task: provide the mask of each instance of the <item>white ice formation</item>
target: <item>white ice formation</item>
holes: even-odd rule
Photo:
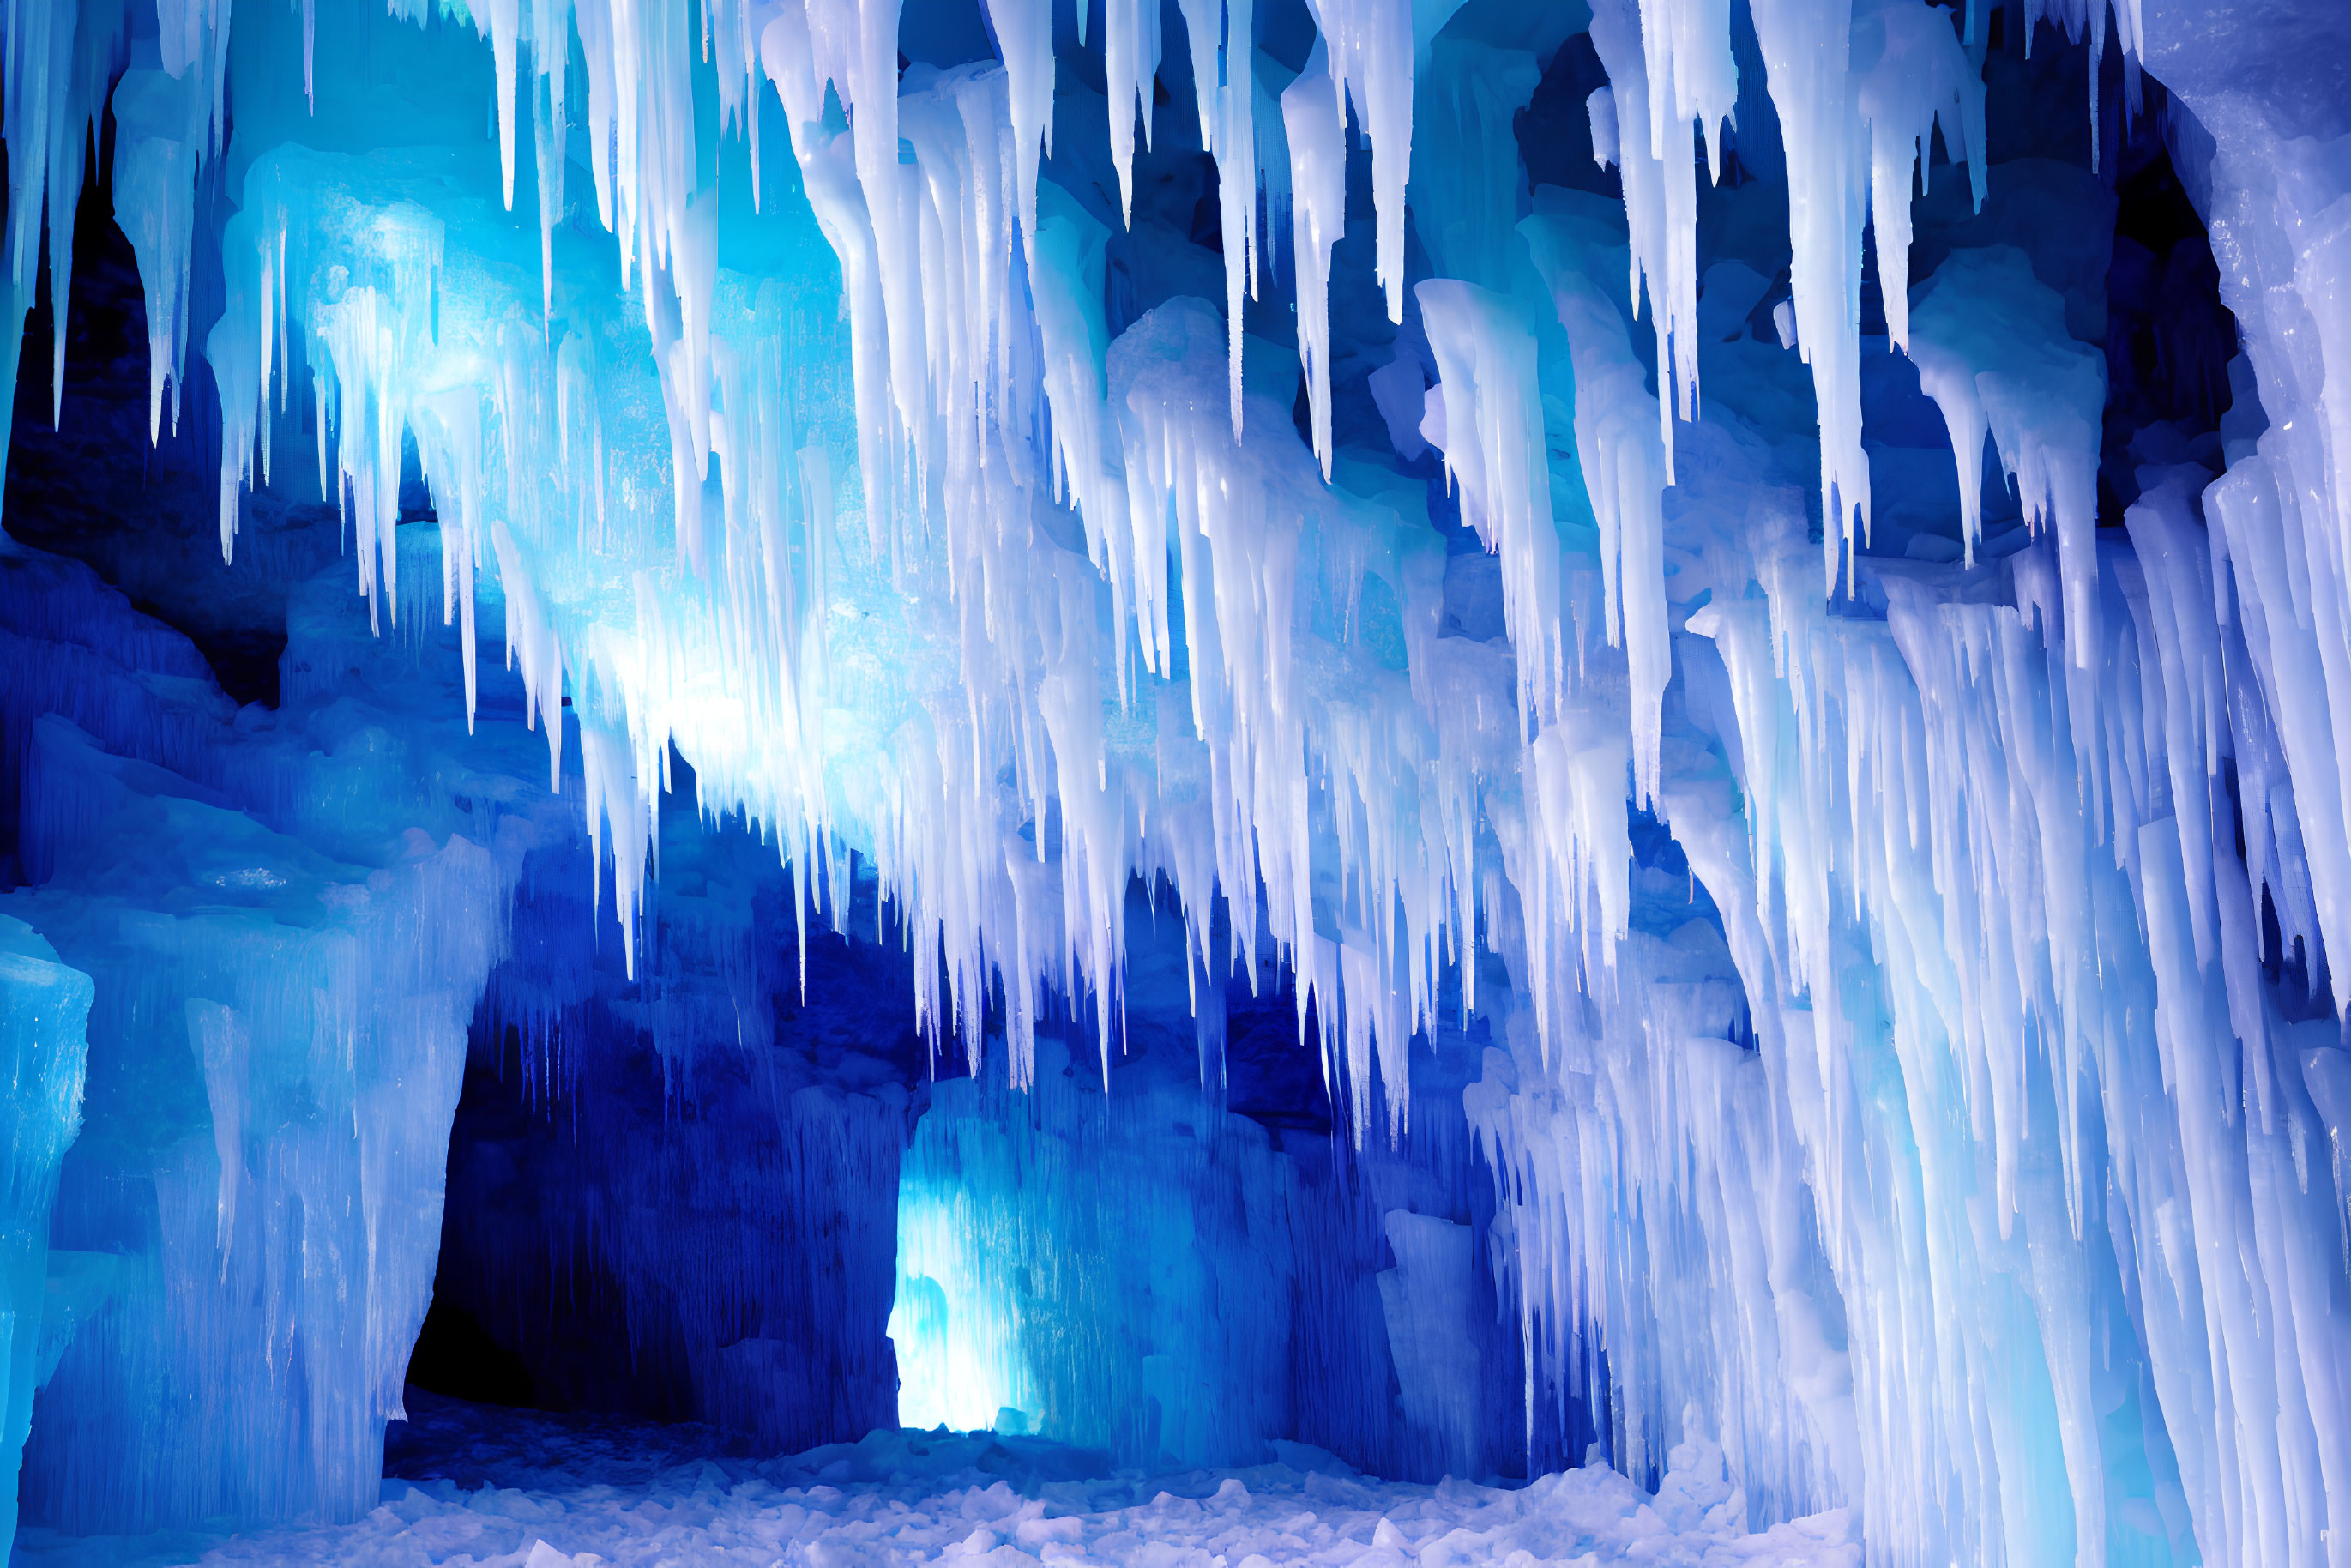
[[[152,423],[183,416],[199,357],[218,396],[223,552],[252,491],[303,465],[348,518],[360,587],[387,636],[421,613],[459,624],[468,725],[477,608],[496,606],[556,774],[569,712],[613,913],[634,932],[673,753],[693,765],[706,808],[759,823],[816,910],[844,911],[851,854],[870,862],[913,949],[923,1025],[978,1048],[998,1007],[1014,1082],[1031,1078],[1042,998],[1075,998],[1105,1066],[1119,1032],[1129,883],[1165,886],[1204,992],[1263,950],[1288,963],[1356,1139],[1400,1134],[1409,1052],[1448,998],[1492,1021],[1496,1043],[1466,1101],[1503,1213],[1490,1239],[1527,1352],[1529,1418],[1570,1387],[1604,1399],[1623,1465],[1718,1441],[1758,1526],[1847,1506],[1881,1562],[2351,1563],[2351,1270],[2346,1267],[2351,908],[2351,123],[2311,77],[2346,40],[2318,8],[2135,0],[1935,6],[1923,0],[1600,0],[1591,8],[1322,0],[1311,49],[1260,48],[1263,1],[987,5],[1001,64],[903,62],[895,0],[329,0],[318,4],[7,0],[8,352],[47,274],[62,301],[90,129],[112,118],[112,195],[150,302]],[[246,858],[357,891],[324,929],[156,937],[135,881],[47,930],[64,962],[140,945],[89,1031],[184,1025],[222,1154],[172,1190],[212,1239],[110,1289],[120,1301],[245,1291],[366,1374],[288,1384],[270,1345],[227,1440],[264,1449],[294,1398],[380,1431],[390,1341],[414,1326],[422,1210],[380,1211],[384,1171],[432,1196],[465,1008],[499,939],[497,845],[315,863],[272,841]],[[2080,259],[2080,168],[2001,151],[1986,70],[2088,35],[2093,156],[2154,74],[2243,340],[2221,451],[2132,458],[2136,501],[2102,500],[2104,261]],[[200,815],[225,783],[133,778],[56,726],[34,737],[45,810]],[[1622,198],[1533,169],[1521,133],[1568,48],[1589,48],[1608,81],[1571,106]],[[233,1134],[291,1083],[329,1080],[351,1118],[241,1179]],[[140,1377],[86,1396],[98,1423],[221,1374],[118,1312]],[[1222,263],[1174,227],[1149,177],[1169,138],[1214,160]],[[301,1274],[256,1239],[322,1186],[349,1196],[326,1230],[379,1273]],[[439,593],[402,587],[399,475],[409,443],[438,507]],[[1865,386],[1915,373],[1949,454],[1867,426]],[[261,1512],[355,1507],[354,1438]],[[287,729],[249,746],[280,791],[330,789]],[[7,1235],[37,1219],[43,1156],[19,1133]],[[1405,1319],[1440,1240],[1392,1237]],[[1958,491],[1934,530],[1886,521],[1914,486],[1932,510],[1955,453]],[[1634,805],[1687,858],[1680,879],[1635,856]],[[66,1047],[9,1021],[7,1047],[62,1085]],[[1499,622],[1465,635],[1463,608],[1497,567]],[[2119,54],[2127,100],[2100,102],[2097,68]],[[1340,402],[1374,370],[1379,424]],[[1447,549],[1455,509],[1484,553]]]

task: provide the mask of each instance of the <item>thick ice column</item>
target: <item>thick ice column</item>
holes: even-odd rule
[[[2178,1423],[2172,1437],[2199,1536],[2210,1555],[2240,1561],[2321,1561],[2321,1500],[2340,1486],[2340,1435],[2351,1416],[2338,1385],[2306,1371],[2343,1333],[2341,1312],[2293,1262],[2337,1223],[2346,1171],[2340,1158],[2284,1188],[2263,1178],[2295,1135],[2339,1137],[2346,1075],[2332,1020],[2289,1021],[2308,1007],[2294,977],[2268,994],[2260,977],[2269,938],[2256,925],[2264,904],[2283,926],[2314,922],[2306,873],[2287,869],[2280,845],[2324,839],[2326,796],[2298,810],[2286,757],[2309,754],[2310,707],[2255,673],[2274,652],[2248,649],[2273,636],[2262,579],[2233,556],[2259,461],[2252,459],[2207,494],[2207,528],[2199,528],[2189,497],[2203,470],[2179,470],[2151,484],[2126,517],[2146,591],[2130,601],[2143,656],[2159,674],[2164,702],[2142,741],[2147,769],[2168,781],[2173,821],[2146,822],[2137,841],[2160,998],[2155,1022],[2161,1071],[2170,1076],[2177,1146],[2138,1136],[2126,1144],[2132,1179],[2123,1191],[2135,1214],[2183,1199],[2203,1227],[2250,1247],[2262,1262],[2251,1271],[2199,1263],[2195,1291],[2152,1277],[2157,1259],[2137,1260],[2165,1406],[2208,1405],[2261,1427],[2257,1438],[2224,1444],[2209,1427]],[[2235,761],[2235,811],[2223,789],[2222,758]],[[2237,1106],[2241,1120],[2214,1117],[2220,1105]]]
[[[1808,595],[1794,578],[1757,562],[1772,607],[1717,601],[1690,622],[1722,652],[1734,724],[1724,731],[1757,835],[1755,891],[1717,849],[1703,856],[1750,992],[1761,1049],[1784,1071],[1828,1264],[1842,1290],[1863,1434],[1863,1500],[1873,1540],[1946,1541],[2020,1562],[2055,1552],[2092,1562],[2159,1529],[2181,1551],[2192,1512],[2200,1552],[2246,1561],[2323,1561],[2307,1499],[2323,1495],[2335,1393],[2296,1372],[2335,1321],[2288,1268],[2191,1263],[2190,1257],[2335,1257],[2294,1239],[2333,1207],[2332,1172],[2311,1166],[2311,1187],[2264,1182],[2295,1114],[2273,1087],[2287,1026],[2257,977],[2246,881],[2273,852],[2250,830],[2243,864],[2210,813],[2221,760],[2232,751],[2276,821],[2275,747],[2259,702],[2221,700],[2228,632],[2183,495],[2153,477],[2130,523],[2137,555],[2107,562],[2108,613],[2092,622],[2095,772],[2080,762],[2078,643],[2057,639],[2064,581],[2048,545],[2009,559],[2019,608],[1951,601],[1921,579],[1888,578],[1888,634],[1792,607]],[[1949,1212],[1966,1192],[1979,1217],[1957,1238],[1888,1224],[1886,1166],[1862,1170],[1843,1124],[1863,1072],[1892,1069],[1907,1087],[1899,1119],[1918,1212]],[[2083,1325],[2126,1321],[2147,1370],[2137,1426],[2112,1418],[2129,1395]],[[2255,1409],[2261,1441],[2221,1454],[2198,1411]],[[1700,865],[1701,797],[1676,793],[1673,820]],[[1934,1322],[2029,1323],[2028,1334],[1952,1339]],[[2037,1443],[2062,1459],[2062,1472],[2018,1475],[2011,1456]],[[1741,936],[1743,903],[1785,934],[1764,943]],[[1962,1502],[1919,1509],[1940,1469]],[[1995,1435],[1985,1448],[1952,1420],[1963,1405]],[[2168,1246],[2163,1227],[2193,1215],[2194,1244]],[[1800,995],[1810,1007],[1769,1019],[1765,998]],[[2306,1058],[2331,1084],[2333,1047]],[[1777,1275],[1768,1289],[1782,1308],[1796,1297]],[[2256,1353],[2242,1325],[2266,1323]]]
[[[57,1290],[73,1333],[41,1334],[51,1378],[37,1405],[24,1476],[27,1517],[86,1531],[142,1531],[161,1521],[356,1515],[373,1504],[383,1421],[398,1415],[402,1378],[433,1276],[447,1132],[472,1009],[503,930],[506,860],[563,812],[535,784],[537,741],[516,729],[465,739],[461,664],[446,642],[378,643],[359,615],[340,565],[288,603],[289,653],[277,712],[249,706],[237,726],[193,650],[80,571],[34,559],[12,568],[0,605],[12,674],[5,728],[26,779],[17,849],[32,883],[5,902],[93,977],[89,1136],[65,1166],[55,1226]],[[400,541],[421,556],[437,548],[423,526]],[[42,709],[69,708],[89,728]]]
[[[1771,972],[1744,976],[1767,1061],[1787,1076],[1790,1107],[1822,1228],[1821,1246],[1841,1291],[1860,1427],[1860,1496],[1872,1539],[2023,1560],[2073,1544],[2069,1506],[2008,1473],[2006,1456],[2059,1435],[2036,1410],[2034,1352],[1966,1336],[1929,1354],[1936,1324],[2032,1312],[2007,1272],[1975,1261],[1985,1249],[2022,1261],[2007,1218],[1957,1238],[1888,1224],[1886,1185],[1896,1182],[1921,1212],[1936,1212],[1991,1176],[1963,1117],[1933,1109],[1973,1077],[1944,1053],[1961,1051],[1959,1021],[1944,1010],[1972,994],[1951,985],[1931,907],[1921,908],[1923,834],[1874,830],[1878,788],[1889,800],[1918,797],[1923,784],[1882,777],[1917,720],[1910,693],[1884,684],[1892,647],[1782,607],[1772,626],[1753,604],[1713,607],[1693,622],[1718,643],[1739,698],[1750,797],[1759,802],[1762,882],[1784,879],[1777,942],[1740,952],[1750,966],[1776,948]],[[1849,1064],[1875,1051],[1911,1086],[1911,1102],[1881,1110],[1916,1155],[1896,1173],[1879,1168],[1865,1193],[1852,1134],[1837,1131],[1854,1092]],[[1853,843],[1854,876],[1889,914],[1885,941],[1902,945],[1884,971],[1844,956],[1859,938],[1846,922],[1835,873],[1812,870]],[[1773,748],[1766,732],[1788,727],[1790,714],[1838,691],[1799,748]],[[1988,1419],[1995,1440],[1984,1453],[1953,1420],[1960,1405]],[[1982,1028],[1997,1056],[2022,1025],[2005,1017]],[[1780,998],[1808,993],[1811,1009],[1764,1020]],[[1849,802],[1839,783],[1864,756],[1873,759]],[[2003,1208],[2017,1203],[2014,1167],[1996,1184]],[[2035,1170],[2031,1191],[2049,1192],[2054,1171]],[[2005,1501],[1997,1528],[1986,1505],[1995,1488]],[[2037,1258],[2047,1221],[2036,1214],[2030,1231]],[[1786,1301],[1797,1281],[1772,1281],[1771,1292]],[[1712,883],[1719,898],[1744,891],[1729,880]],[[2022,1110],[2022,1083],[1999,1100]],[[2001,996],[1997,980],[1983,980],[1975,995]],[[1990,965],[2006,964],[1995,929]],[[1781,775],[1773,787],[1756,770],[1766,765]],[[1948,1508],[1926,1500],[1950,1488]]]
[[[61,1161],[80,1127],[87,1021],[93,990],[89,977],[59,962],[55,950],[33,928],[10,916],[0,915],[0,1060],[5,1067],[0,1113],[7,1132],[5,1186],[0,1192],[0,1473],[7,1478],[0,1500],[0,1531],[13,1541],[17,1518],[17,1478],[42,1366],[43,1338],[65,1327],[44,1322],[48,1286],[50,1224]]]
[[[1444,453],[1448,474],[1461,488],[1464,518],[1501,559],[1506,615],[1520,669],[1518,700],[1522,722],[1529,729],[1557,712],[1567,674],[1567,626],[1562,608],[1561,543],[1555,522],[1536,365],[1537,345],[1521,305],[1489,290],[1455,280],[1429,280],[1416,289],[1440,381],[1430,395],[1432,409],[1441,409],[1441,428],[1424,423],[1422,434]]]
[[[119,1299],[70,1343],[44,1397],[27,1485],[38,1518],[80,1531],[128,1531],[211,1518],[355,1517],[374,1502],[383,1422],[398,1416],[405,1362],[430,1294],[448,1124],[461,1079],[466,1027],[496,942],[499,882],[488,852],[457,839],[439,847],[416,833],[380,869],[342,866],[206,799],[208,792],[149,766],[109,757],[71,727],[51,718],[38,726],[28,822],[89,831],[47,851],[56,872],[43,892],[10,900],[97,979],[92,1117],[105,1135],[69,1183],[57,1230],[64,1245],[129,1256]]]
[[[2240,701],[2256,692],[2274,728],[2274,745],[2239,745],[2237,754],[2249,831],[2249,866],[2273,893],[2284,942],[2300,936],[2308,946],[2351,920],[2351,847],[2337,748],[2346,718],[2335,698],[2339,665],[2318,622],[2318,611],[2335,609],[2307,563],[2308,510],[2281,484],[2278,464],[2292,436],[2275,430],[2262,438],[2270,452],[2243,453],[2202,496],[2216,577],[2234,591],[2218,601],[2228,610],[2227,633],[2241,640],[2247,657],[2231,682]],[[2288,871],[2296,853],[2306,857],[2307,872]]]
[[[1579,463],[1599,528],[1606,641],[1626,650],[1630,688],[1635,798],[1649,802],[1660,786],[1663,700],[1673,668],[1665,584],[1663,492],[1670,479],[1671,447],[1656,434],[1668,423],[1650,417],[1659,399],[1646,390],[1645,369],[1633,350],[1625,321],[1608,294],[1604,271],[1617,259],[1619,235],[1611,204],[1547,188],[1520,230],[1568,335],[1575,372],[1575,429]]]
[[[1737,966],[1761,956],[1762,928],[1735,903],[1724,905],[1729,950],[1708,920],[1695,916],[1668,935],[1636,930],[1619,950],[1615,983],[1596,991],[1593,1019],[1562,1021],[1552,1044],[1541,1045],[1517,994],[1488,1003],[1498,1040],[1464,1105],[1496,1177],[1506,1298],[1515,1309],[1527,1364],[1529,1414],[1574,1396],[1612,1405],[1609,1447],[1620,1468],[1655,1464],[1689,1439],[1718,1442],[1754,1509],[1786,1518],[1855,1500],[1865,1493],[1848,1298],[1828,1266],[1805,1191],[1804,1156],[1788,1115],[1782,1020],[1767,1008],[1748,1015]],[[1696,792],[1671,800],[1678,831],[1705,885],[1737,896],[1747,865],[1740,822]]]
[[[2351,937],[2351,856],[2341,824],[2351,818],[2351,771],[2340,767],[2335,741],[2351,728],[2351,437],[2345,433],[2351,373],[2351,323],[2342,308],[2351,261],[2344,220],[2351,181],[2337,150],[2346,129],[2339,97],[2316,85],[2345,47],[2343,17],[2325,11],[2290,16],[2210,6],[2170,5],[2140,11],[2147,66],[2173,93],[2180,128],[2171,137],[2181,167],[2202,170],[2197,199],[2221,265],[2219,288],[2242,332],[2243,361],[2231,371],[2235,411],[2225,428],[2229,471],[2207,497],[2208,516],[2220,512],[2251,654],[2279,726],[2310,852],[2310,880],[2328,942],[2339,950]],[[2337,1009],[2351,1004],[2351,962],[2330,965]]]

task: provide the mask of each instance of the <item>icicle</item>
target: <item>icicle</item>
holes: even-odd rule
[[[1846,569],[1870,510],[1869,466],[1861,446],[1858,321],[1861,236],[1865,216],[1864,160],[1846,67],[1851,55],[1854,0],[1817,6],[1805,0],[1756,0],[1752,11],[1770,91],[1781,121],[1790,186],[1792,308],[1800,351],[1810,367],[1819,416],[1822,457],[1821,513],[1823,519],[1823,591],[1833,591],[1840,569]]]
[[[1313,448],[1327,479],[1332,463],[1329,305],[1331,251],[1345,225],[1345,147],[1340,104],[1332,103],[1320,45],[1305,71],[1281,93],[1281,110],[1290,157],[1290,183],[1293,225],[1292,249],[1297,271],[1297,306],[1299,345],[1307,383]]]
[[[1533,338],[1517,305],[1502,297],[1458,280],[1429,280],[1416,289],[1440,382],[1428,394],[1443,417],[1440,429],[1424,423],[1422,435],[1444,453],[1447,474],[1461,488],[1463,515],[1489,551],[1501,557],[1504,608],[1520,673],[1518,703],[1521,722],[1529,735],[1558,712],[1566,676],[1560,539],[1554,524]]]
[[[208,108],[193,80],[177,80],[159,69],[133,66],[116,85],[111,102],[117,127],[113,174],[116,221],[133,247],[147,309],[150,369],[150,440],[161,441],[165,383],[172,387],[172,428],[176,431],[182,402],[188,330],[186,288],[193,260],[196,172],[204,149],[204,120]]]
[[[1958,465],[1966,549],[1970,559],[1981,531],[1982,443],[1989,431],[2031,521],[2053,524],[2064,581],[2065,640],[2074,668],[2088,669],[2097,659],[2096,471],[2106,385],[2103,356],[2067,336],[2064,301],[2034,277],[2028,258],[2010,246],[1954,251],[1919,290],[1911,350],[1923,388],[1943,412]]]
[[[1595,152],[1604,163],[1620,163],[1633,245],[1632,298],[1637,308],[1646,280],[1659,365],[1671,364],[1674,392],[1668,408],[1661,399],[1660,419],[1669,476],[1673,466],[1673,419],[1695,420],[1698,411],[1696,173],[1689,141],[1693,121],[1705,143],[1708,165],[1719,179],[1725,171],[1720,141],[1722,129],[1735,115],[1738,71],[1730,57],[1729,12],[1720,0],[1644,0],[1636,12],[1632,0],[1606,0],[1595,13],[1592,37],[1610,74],[1614,123],[1601,131],[1595,104]]]
[[[1857,16],[1853,47],[1858,80],[1856,100],[1870,148],[1870,200],[1876,263],[1891,343],[1897,350],[1908,347],[1908,306],[1912,183],[1928,168],[1931,138],[1939,128],[1946,146],[1968,166],[1974,206],[1981,210],[1986,186],[1983,82],[1980,68],[1962,48],[1946,16],[1932,6],[1888,4]]]
[[[1405,192],[1411,170],[1416,72],[1431,39],[1459,7],[1460,0],[1437,0],[1425,7],[1402,0],[1320,0],[1314,10],[1332,98],[1332,120],[1343,131],[1351,101],[1361,131],[1372,147],[1376,230],[1376,277],[1384,292],[1390,321],[1403,321]]]
[[[1155,81],[1163,47],[1159,5],[1154,0],[1103,0],[1105,19],[1103,59],[1110,103],[1109,117],[1112,159],[1119,179],[1122,223],[1132,225],[1134,168],[1135,123],[1140,117],[1145,151],[1150,147]]]
[[[987,10],[1008,74],[1014,160],[1018,182],[1020,232],[1033,269],[1040,158],[1051,153],[1056,68],[1052,51],[1052,11],[1049,0],[992,0]]]
[[[521,39],[521,0],[484,0],[484,10],[474,18],[492,45],[503,201],[507,211],[513,211],[516,152],[515,121],[517,110],[517,56]]]
[[[1600,530],[1606,642],[1627,648],[1631,692],[1634,794],[1645,805],[1654,802],[1661,784],[1662,705],[1673,665],[1665,582],[1663,497],[1671,449],[1656,436],[1651,409],[1659,400],[1645,389],[1645,370],[1627,340],[1621,317],[1602,291],[1598,267],[1614,259],[1618,235],[1607,204],[1546,189],[1521,230],[1571,343],[1577,392],[1573,421],[1580,465]]]

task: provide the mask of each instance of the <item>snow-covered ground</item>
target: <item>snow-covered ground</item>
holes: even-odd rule
[[[411,1423],[393,1428],[381,1506],[353,1525],[241,1534],[75,1540],[27,1529],[16,1547],[16,1568],[152,1568],[169,1563],[335,1565],[339,1568],[688,1568],[701,1564],[872,1568],[907,1564],[1137,1564],[1144,1568],[1342,1568],[1646,1564],[1678,1568],[1860,1568],[1861,1551],[1843,1510],[1750,1535],[1710,1445],[1685,1446],[1656,1497],[1598,1466],[1513,1487],[1395,1484],[1358,1476],[1322,1450],[1282,1443],[1278,1462],[1242,1469],[1153,1475],[1113,1471],[1089,1453],[1033,1438],[895,1432],[774,1460],[732,1457],[705,1431],[474,1406],[411,1391]]]

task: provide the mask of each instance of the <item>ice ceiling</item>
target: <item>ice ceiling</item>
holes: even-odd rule
[[[2325,7],[2165,0],[8,0],[6,352],[47,317],[19,376],[62,421],[78,214],[127,235],[145,303],[146,423],[116,432],[112,464],[184,440],[214,455],[223,559],[282,492],[335,507],[348,559],[290,596],[278,705],[237,707],[199,658],[58,560],[12,546],[5,650],[18,890],[0,897],[7,1114],[5,1444],[42,1518],[78,1530],[363,1513],[431,1282],[468,1023],[488,988],[520,1019],[571,1005],[512,958],[548,927],[600,925],[637,979],[676,772],[789,882],[781,920],[709,916],[725,954],[853,929],[909,944],[916,1025],[1034,1104],[942,1084],[897,1166],[850,1117],[820,1146],[896,1201],[901,1410],[1239,1464],[1287,1417],[1242,1397],[1274,1354],[1229,1303],[1304,1276],[1276,1157],[1073,1110],[1063,1038],[1106,1080],[1139,1008],[1198,1018],[1197,1096],[1221,1082],[1227,998],[1275,973],[1355,1147],[1411,1138],[1415,1051],[1483,1031],[1451,1099],[1493,1218],[1481,1230],[1397,1205],[1371,1240],[1398,1398],[1449,1463],[1485,1450],[1447,1337],[1489,1272],[1517,1360],[1524,1454],[1573,1393],[1636,1477],[1694,1434],[1719,1443],[1755,1526],[1846,1505],[1881,1562],[2351,1563],[2346,1052],[2335,943],[2351,925],[2351,37]],[[977,1306],[1035,1293],[1071,1236],[1156,1283],[1121,1398],[1159,1412],[1149,1433],[1080,1428],[1096,1386]],[[584,822],[576,899],[550,916],[517,890]],[[2189,218],[2134,236],[2129,179],[2159,162]],[[1137,981],[1137,883],[1182,941]],[[1019,1163],[1037,1127],[1068,1131],[1059,1186]],[[1116,1319],[1110,1284],[1056,1310]]]

